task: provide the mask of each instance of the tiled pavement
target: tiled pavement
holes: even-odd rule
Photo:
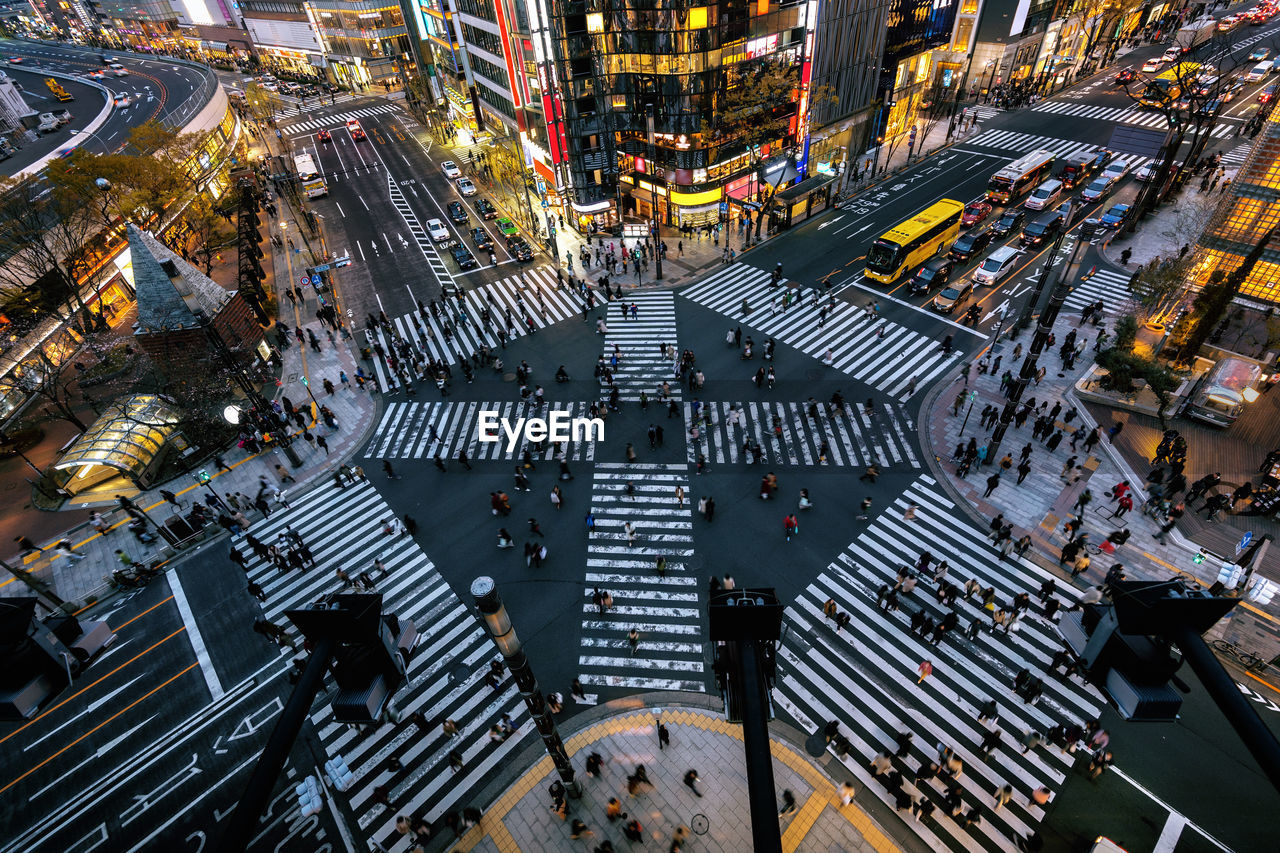
[[[481,821],[448,849],[460,851],[541,851],[555,849],[590,849],[608,839],[619,851],[631,846],[623,838],[621,822],[610,824],[604,814],[608,799],[617,795],[625,811],[643,825],[647,849],[668,849],[675,829],[682,824],[693,831],[689,850],[748,850],[752,843],[741,727],[726,722],[720,714],[703,710],[666,707],[661,717],[672,739],[665,751],[658,749],[653,709],[635,711],[633,706],[623,713],[615,711],[564,739],[584,796],[570,802],[570,820],[581,819],[594,834],[575,843],[570,837],[570,826],[552,813],[547,788],[556,779],[549,757],[534,757],[543,748],[538,743],[513,763],[523,773],[486,807]],[[851,806],[840,806],[836,783],[810,759],[774,732],[771,739],[777,793],[793,791],[798,811],[780,818],[784,850],[841,850],[862,853],[888,853],[899,849],[859,807],[863,791]],[[636,798],[628,797],[624,778],[642,763],[656,790]],[[606,760],[601,778],[593,779],[583,772],[585,757],[596,751]],[[698,770],[701,799],[682,783],[688,769]]]

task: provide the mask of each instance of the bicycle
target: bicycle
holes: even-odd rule
[[[1253,671],[1261,671],[1266,669],[1268,665],[1266,661],[1226,640],[1218,639],[1211,641],[1214,649],[1229,656],[1246,669]]]

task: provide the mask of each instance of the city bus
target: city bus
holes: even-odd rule
[[[868,279],[885,284],[892,284],[909,268],[916,266],[951,245],[958,237],[964,203],[944,198],[886,232],[872,244],[866,256],[865,275]]]
[[[1005,204],[1041,183],[1045,179],[1050,177],[1054,162],[1054,154],[1047,150],[1037,150],[1029,153],[1011,163],[993,175],[989,182],[986,194],[988,201]]]
[[[1163,108],[1171,104],[1181,96],[1184,86],[1191,86],[1197,82],[1200,64],[1192,62],[1184,62],[1173,66],[1148,81],[1139,99],[1141,106],[1152,108]]]
[[[314,198],[327,195],[327,186],[322,175],[318,171],[312,157],[309,153],[302,153],[295,156],[294,161],[295,168],[300,186],[308,198]]]

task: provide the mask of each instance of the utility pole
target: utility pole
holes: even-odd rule
[[[1060,275],[1045,310],[1040,315],[1036,331],[1020,371],[1009,386],[1007,400],[988,444],[987,460],[998,460],[1000,444],[1014,418],[1018,405],[1029,382],[1036,376],[1038,357],[1047,344],[1056,318],[1070,290],[1067,279],[1064,275]],[[1048,263],[1019,319],[1019,325],[1023,324],[1038,303],[1051,269]],[[1050,265],[1057,254],[1071,222],[1072,205],[1069,201],[1064,207],[1066,222],[1050,254]]]
[[[581,792],[563,742],[520,642],[492,578],[481,576],[474,580],[470,589],[485,626],[507,663],[548,753],[569,796],[575,798],[581,797]]]
[[[651,208],[652,234],[654,241],[655,281],[663,280],[660,229],[657,206],[658,202],[657,188],[652,166],[656,161],[655,120],[656,104],[650,106],[647,117],[647,131],[649,146],[649,162],[651,193]],[[729,239],[726,233],[726,244]]]

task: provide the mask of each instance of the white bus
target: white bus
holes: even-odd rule
[[[294,160],[295,170],[301,187],[309,199],[327,195],[327,186],[323,177],[316,168],[313,158],[309,153],[302,153],[295,156]]]
[[[1052,151],[1045,150],[1036,150],[1014,161],[993,175],[989,182],[986,194],[987,200],[1002,204],[1006,204],[1050,177],[1055,157]]]

